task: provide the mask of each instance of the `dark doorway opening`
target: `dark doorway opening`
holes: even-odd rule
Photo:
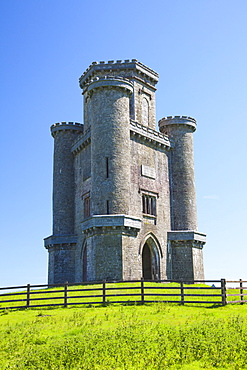
[[[149,246],[145,243],[142,254],[142,258],[143,274],[143,278],[149,280],[153,279],[152,278],[151,267],[152,269],[151,258],[151,254]]]
[[[145,280],[159,280],[160,278],[160,259],[158,249],[155,242],[151,236],[145,243],[142,252],[142,275]]]

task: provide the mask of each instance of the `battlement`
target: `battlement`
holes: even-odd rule
[[[126,60],[111,60],[107,62],[103,61],[97,62],[93,62],[86,70],[82,75],[79,80],[80,88],[84,89],[87,84],[91,82],[92,78],[94,78],[97,74],[106,73],[114,73],[118,71],[121,72],[135,72],[136,76],[148,80],[154,86],[158,81],[158,73],[154,71],[148,67],[134,59],[130,60],[128,59]],[[128,79],[134,78],[133,73],[129,73]]]
[[[169,140],[168,136],[164,134],[150,128],[146,126],[142,125],[132,120],[130,122],[130,126],[131,136],[133,137],[137,135],[139,138],[143,140],[153,144],[157,146],[157,147],[161,147],[165,148],[169,150],[171,146],[170,140]]]
[[[71,151],[74,155],[81,151],[83,148],[90,144],[91,140],[91,128],[89,127],[85,132],[77,137],[74,142],[72,147]]]
[[[61,122],[53,124],[50,128],[52,137],[57,131],[68,130],[79,131],[83,132],[83,129],[84,125],[80,123],[74,122]]]
[[[196,129],[197,123],[195,118],[188,116],[167,116],[158,121],[158,124],[161,132],[163,132],[163,131],[166,126],[177,125],[183,125],[190,126],[194,132]]]
[[[94,82],[101,80],[118,80],[125,81],[129,83],[130,83],[129,79],[119,76],[116,76],[107,75],[103,76],[97,76],[93,78],[92,78],[88,84]]]
[[[122,77],[106,76],[102,76],[104,77],[96,77],[89,82],[92,82],[87,84],[87,91],[89,92],[95,89],[102,88],[119,88],[123,89],[127,91],[131,94],[133,93],[133,86],[131,82],[127,79]]]

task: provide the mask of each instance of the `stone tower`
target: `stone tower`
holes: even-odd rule
[[[204,278],[202,253],[202,248],[205,243],[205,235],[197,231],[196,201],[194,175],[193,134],[196,128],[196,120],[186,116],[165,117],[159,121],[160,132],[156,130],[155,86],[158,81],[158,74],[133,58],[132,60],[92,63],[80,78],[80,84],[84,98],[84,124],[65,122],[54,124],[51,128],[54,144],[53,219],[53,235],[45,239],[45,245],[49,253],[49,270],[48,283],[53,284],[61,284],[67,281],[71,283],[85,281],[147,279],[173,279],[194,280]]]

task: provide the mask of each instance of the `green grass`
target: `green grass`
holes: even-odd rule
[[[52,308],[4,309],[0,310],[0,369],[71,370],[99,370],[146,370],[177,369],[186,370],[209,369],[247,369],[247,305],[234,304],[223,307],[219,305],[186,304],[182,306],[177,303],[172,304],[162,303],[148,303],[144,305],[108,304],[103,306],[100,299],[98,305],[86,305],[64,308]],[[34,295],[41,298],[40,303],[45,303],[43,290]],[[51,293],[51,297],[61,294],[61,288],[57,288]],[[134,292],[140,292],[140,285],[131,284]],[[169,292],[175,292],[178,285],[174,284]],[[148,286],[157,286],[157,283],[144,283]],[[199,292],[212,292],[212,287]],[[69,295],[77,295],[79,292],[70,292]],[[114,287],[124,287],[124,285],[110,285]],[[101,285],[94,285],[93,288],[101,288]],[[194,289],[189,290],[194,293]]]

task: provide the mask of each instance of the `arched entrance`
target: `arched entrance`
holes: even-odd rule
[[[158,249],[154,240],[150,236],[146,241],[143,247],[142,252],[142,275],[145,280],[159,280],[160,278],[160,259]]]

